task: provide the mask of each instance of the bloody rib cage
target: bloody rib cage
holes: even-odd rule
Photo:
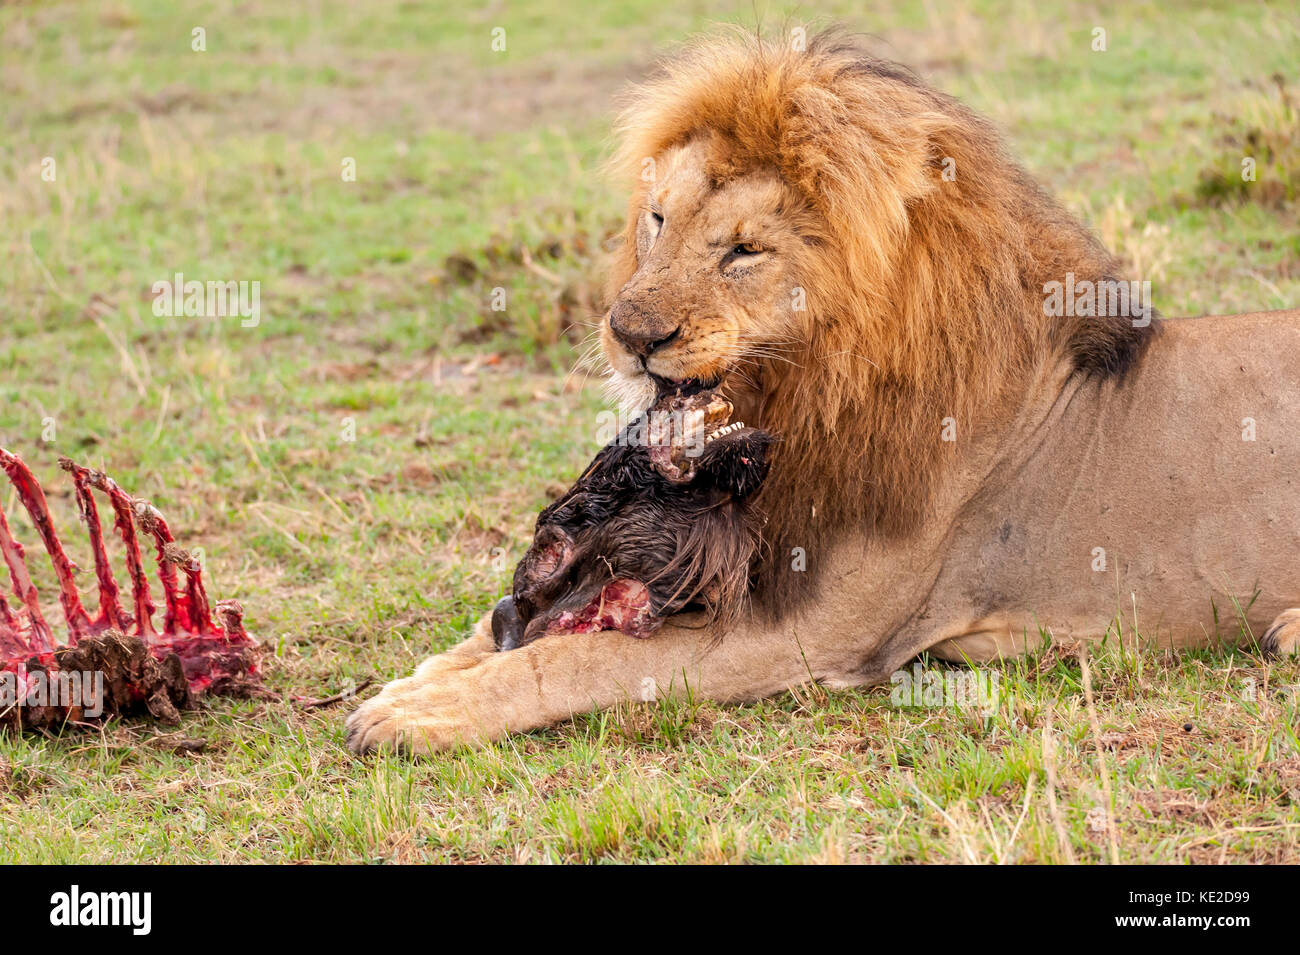
[[[47,728],[107,715],[148,713],[167,722],[177,722],[180,710],[204,693],[247,693],[260,687],[256,644],[243,628],[241,604],[230,599],[210,606],[199,561],[178,545],[161,513],[145,500],[132,498],[105,474],[60,458],[60,466],[71,475],[78,508],[89,537],[98,591],[98,608],[93,618],[83,605],[74,578],[77,569],[54,531],[43,490],[25,463],[16,455],[0,447],[0,461],[52,562],[67,630],[67,642],[61,646],[44,615],[25,561],[25,549],[14,537],[4,511],[0,507],[0,547],[15,597],[13,604],[0,592],[0,684],[12,691],[0,706],[0,727]],[[124,549],[131,594],[125,600],[112,571],[93,489],[106,495]],[[165,604],[161,629],[154,628],[154,608],[136,529],[153,540]],[[53,692],[56,686],[66,687],[75,673],[78,687],[102,678],[102,695],[92,708],[83,697],[70,701]]]

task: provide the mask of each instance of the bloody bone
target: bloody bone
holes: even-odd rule
[[[670,613],[699,608],[726,624],[738,614],[747,588],[750,562],[758,547],[760,518],[746,502],[766,476],[772,435],[728,420],[733,406],[715,392],[703,391],[688,395],[672,393],[661,396],[648,412],[607,445],[568,491],[539,515],[532,545],[515,571],[511,594],[499,601],[491,618],[496,648],[510,650],[545,636],[613,630],[638,638],[650,637]]]
[[[684,483],[690,480],[694,465],[710,437],[720,432],[730,419],[733,407],[729,401],[711,390],[687,396],[676,393],[665,394],[656,401],[647,416],[647,441],[650,461],[658,472],[667,480]]]
[[[82,603],[74,577],[77,570],[54,531],[43,490],[19,456],[0,448],[0,461],[52,562],[68,634],[67,645],[59,646],[44,615],[26,564],[24,547],[17,541],[0,507],[0,547],[16,599],[14,605],[0,596],[0,726],[45,727],[90,717],[84,707],[49,698],[48,689],[68,674],[103,675],[103,713],[122,715],[146,711],[168,722],[202,693],[246,693],[260,690],[255,644],[242,626],[242,607],[234,600],[210,605],[199,562],[177,544],[163,516],[145,500],[132,498],[105,474],[60,458],[60,466],[71,475],[76,501],[90,541],[98,590],[98,610],[92,618]],[[109,561],[94,491],[102,492],[108,499],[123,546],[131,588],[131,610],[126,609]],[[152,539],[165,606],[161,631],[153,625],[154,606],[136,529]],[[16,690],[16,699],[5,699],[5,688]]]

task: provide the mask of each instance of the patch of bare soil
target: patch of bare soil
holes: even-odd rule
[[[1195,794],[1176,790],[1165,790],[1157,789],[1137,793],[1134,797],[1134,803],[1147,813],[1154,817],[1183,821],[1192,820],[1213,823],[1214,819],[1209,801],[1197,798]]]
[[[460,331],[461,344],[478,344],[513,330],[504,311],[491,311],[492,289],[521,273],[528,279],[521,290],[540,318],[532,334],[538,344],[549,345],[565,338],[577,346],[589,335],[605,306],[602,288],[596,278],[603,270],[603,259],[621,240],[617,223],[607,223],[594,232],[571,222],[561,224],[565,236],[554,235],[531,245],[498,235],[482,248],[455,253],[445,259],[439,281],[449,293],[460,289],[470,301],[482,303],[477,322]]]

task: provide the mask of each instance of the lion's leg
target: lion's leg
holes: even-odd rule
[[[428,658],[422,662],[413,675],[412,679],[426,677],[430,674],[438,671],[460,669],[473,665],[496,651],[492,635],[489,615],[480,619],[473,632],[469,638],[441,653]]]
[[[938,641],[927,646],[928,652],[942,660],[954,663],[985,664],[1024,655],[1039,645],[1040,639],[1031,624],[1008,617],[994,615],[974,620],[961,627],[948,629]]]
[[[1286,656],[1300,652],[1300,608],[1290,608],[1278,615],[1261,638],[1261,648],[1267,656]]]
[[[985,664],[1025,654],[1030,646],[1023,636],[1018,637],[1008,632],[981,631],[962,636],[946,639],[930,647],[929,652],[940,659],[954,663]]]
[[[483,742],[557,723],[577,714],[630,699],[643,700],[689,691],[698,697],[730,702],[769,695],[818,677],[815,653],[802,653],[799,640],[788,630],[734,632],[717,644],[708,629],[688,629],[669,622],[653,638],[638,640],[613,632],[548,637],[506,653],[493,653],[486,617],[468,642],[425,662],[412,677],[389,684],[380,694],[361,705],[348,719],[348,746],[358,753],[385,747],[401,747],[417,753],[444,750],[461,743]]]

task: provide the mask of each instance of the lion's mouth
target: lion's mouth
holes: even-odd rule
[[[671,379],[646,371],[654,385],[656,394],[656,405],[670,396],[690,397],[705,391],[714,390],[721,382],[721,377],[709,378],[701,378],[695,377],[679,379]]]

